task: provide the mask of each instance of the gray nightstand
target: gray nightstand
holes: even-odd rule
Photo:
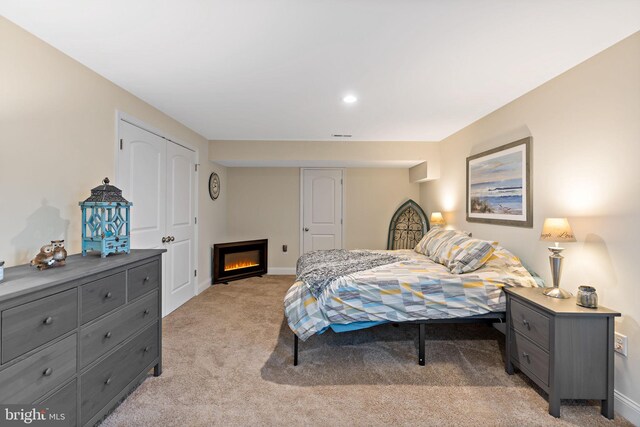
[[[506,298],[506,346],[505,368],[508,374],[514,374],[514,367],[518,368],[547,393],[549,402],[549,414],[560,417],[560,399],[596,399],[602,401],[601,414],[612,420],[614,416],[614,318],[622,314],[603,307],[592,309],[577,306],[575,297],[563,300],[544,296],[541,288],[505,288]]]

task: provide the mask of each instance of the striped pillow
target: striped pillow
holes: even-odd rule
[[[453,274],[461,274],[474,271],[483,266],[491,257],[495,250],[494,242],[476,239],[467,238],[466,240],[458,243],[456,248],[453,248],[450,252],[450,257],[446,265]]]
[[[469,238],[465,233],[457,233],[452,235],[451,235],[444,241],[428,254],[428,257],[435,262],[447,266],[461,247]]]
[[[464,232],[453,230],[447,230],[440,228],[432,228],[421,240],[414,249],[417,252],[425,255],[429,257],[444,243],[448,241],[451,238]]]

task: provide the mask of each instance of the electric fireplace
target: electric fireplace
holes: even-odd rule
[[[268,239],[214,244],[212,258],[212,264],[213,272],[212,284],[221,283],[226,283],[233,280],[237,280],[255,276],[261,276],[267,273],[267,257]]]

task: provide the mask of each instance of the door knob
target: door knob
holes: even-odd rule
[[[169,239],[170,242],[172,242],[176,239],[175,238],[174,236],[170,236]]]
[[[163,242],[161,243],[167,243],[168,240],[167,237],[162,237],[161,241]]]
[[[304,229],[305,232],[308,232],[309,230],[308,226],[307,228],[306,226]]]

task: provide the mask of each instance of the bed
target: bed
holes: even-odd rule
[[[339,332],[346,332],[375,326],[385,323],[414,323],[418,325],[419,340],[418,359],[420,365],[424,365],[425,323],[501,322],[504,318],[505,306],[504,286],[541,287],[541,281],[527,270],[516,256],[492,241],[492,250],[479,268],[461,274],[453,273],[449,267],[431,253],[420,253],[412,249],[381,251],[318,251],[303,255],[298,262],[298,278],[285,295],[284,307],[288,325],[294,333],[294,366],[298,363],[299,340],[304,341],[329,329]],[[309,280],[300,270],[315,270],[315,276],[321,276],[334,259],[350,259],[355,257],[354,268],[342,268],[345,274],[340,274],[340,268],[328,271],[324,280]],[[368,257],[382,260],[365,269],[367,262],[359,263],[358,259],[368,259]],[[449,233],[462,240],[461,233],[450,231]],[[423,239],[428,241],[429,232]]]

